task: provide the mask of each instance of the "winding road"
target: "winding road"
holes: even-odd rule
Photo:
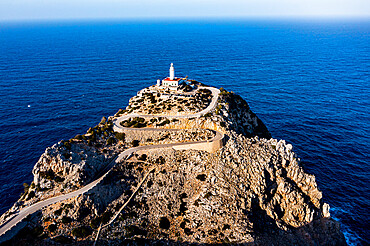
[[[28,207],[22,209],[9,220],[2,225],[0,229],[0,243],[6,240],[4,237],[6,232],[7,232],[29,215],[34,213],[42,208],[61,201],[72,198],[85,193],[97,185],[109,173],[113,166],[129,156],[133,153],[140,150],[145,150],[163,148],[175,148],[183,146],[194,146],[195,150],[199,144],[206,143],[211,144],[216,141],[221,141],[224,137],[222,133],[215,131],[216,133],[215,137],[211,140],[207,141],[203,141],[179,143],[164,144],[135,147],[125,150],[118,155],[116,159],[115,159],[100,172],[102,176],[83,187],[70,193],[57,196],[38,202]],[[149,130],[163,131],[174,130],[181,130],[179,129],[146,128],[135,129],[122,127],[119,123],[132,117],[154,118],[155,117],[178,118],[190,118],[199,117],[209,112],[215,108],[220,91],[216,88],[212,87],[200,87],[197,89],[209,89],[212,93],[212,101],[207,107],[207,108],[197,113],[186,115],[173,116],[165,115],[147,115],[133,114],[121,116],[114,121],[114,131],[119,132],[126,130],[142,131]]]

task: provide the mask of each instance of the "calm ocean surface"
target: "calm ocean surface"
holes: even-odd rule
[[[306,171],[315,175],[325,201],[330,204],[332,216],[340,221],[349,244],[358,245],[369,243],[369,214],[370,192],[369,177],[370,137],[370,21],[251,21],[151,23],[150,22],[81,22],[14,24],[0,22],[0,123],[0,213],[5,212],[18,198],[23,189],[22,184],[32,180],[32,168],[46,148],[63,139],[68,139],[87,130],[98,123],[102,116],[112,115],[127,104],[129,98],[142,88],[155,83],[156,79],[167,76],[170,62],[175,64],[176,74],[237,92],[249,103],[252,110],[261,118],[275,138],[284,139],[293,144],[294,150],[303,161]]]

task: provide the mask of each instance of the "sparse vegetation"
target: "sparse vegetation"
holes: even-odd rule
[[[94,218],[90,221],[90,225],[93,229],[97,229],[99,226],[101,222],[101,218],[100,217],[96,217]]]
[[[57,225],[55,224],[50,224],[48,227],[49,232],[53,233],[53,231],[54,233],[57,228]]]
[[[167,119],[165,119],[165,120],[158,124],[156,125],[159,126],[163,126],[168,124],[171,122]]]
[[[29,189],[29,185],[27,183],[23,183],[24,191],[24,193],[27,193]]]
[[[138,160],[145,161],[146,161],[147,157],[147,155],[146,154],[142,154],[138,159]]]
[[[170,227],[170,221],[166,218],[168,217],[162,217],[160,218],[159,227],[162,229],[168,230]]]
[[[54,180],[55,176],[55,173],[50,169],[46,171],[41,171],[39,172],[39,176],[45,179],[52,180]]]
[[[107,224],[109,222],[111,217],[112,217],[113,213],[111,211],[107,211],[103,213],[101,217],[101,223],[103,224]]]
[[[111,137],[109,137],[106,142],[107,145],[111,145],[115,143],[116,143],[116,142],[115,138]]]
[[[199,176],[198,174],[196,178],[201,181],[205,181],[206,179],[206,175],[204,174],[199,174]]]
[[[116,131],[115,136],[118,140],[123,141],[125,140],[125,133],[117,132]]]
[[[134,118],[130,118],[127,120],[120,122],[121,126],[126,127],[140,128],[148,126],[147,125],[147,123],[146,123],[144,118],[136,117]]]
[[[70,150],[71,149],[71,145],[69,141],[63,141],[63,145],[67,148],[66,149]]]
[[[64,216],[63,218],[62,216],[62,220],[61,218],[62,223],[68,223],[72,222],[72,218]]]
[[[72,231],[72,235],[78,238],[84,238],[91,235],[92,234],[92,230],[88,227],[86,226],[82,226],[80,227],[74,228]]]
[[[139,146],[139,142],[140,144],[139,140],[133,140],[131,143],[132,147],[136,147]]]
[[[60,216],[63,210],[62,208],[59,209],[54,212],[55,217],[56,216]]]
[[[35,197],[35,193],[32,189],[32,191],[30,191],[28,195],[26,200],[29,200]]]

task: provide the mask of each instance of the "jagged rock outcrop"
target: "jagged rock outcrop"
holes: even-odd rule
[[[112,117],[105,119],[95,128],[67,143],[61,142],[46,150],[34,168],[34,184],[27,193],[7,214],[2,216],[3,221],[21,207],[65,189],[74,189],[90,182],[103,166],[122,150],[138,145],[209,140],[215,135],[212,130],[221,131],[225,136],[225,145],[214,154],[197,150],[176,150],[169,148],[147,150],[136,153],[128,159],[117,164],[99,184],[84,194],[43,208],[41,212],[28,219],[28,227],[7,243],[14,244],[20,243],[46,245],[64,243],[90,245],[99,231],[99,245],[137,245],[157,243],[161,245],[213,244],[227,243],[251,245],[346,245],[344,237],[339,228],[339,223],[330,218],[329,205],[324,203],[314,175],[305,172],[291,145],[282,140],[273,139],[264,124],[250,109],[247,103],[238,95],[222,90],[216,106],[210,113],[198,118],[180,119],[158,126],[149,121],[144,123],[153,127],[171,129],[180,127],[180,131],[127,131],[119,134],[112,132]],[[36,191],[32,198],[28,199],[30,191]],[[115,214],[118,218],[110,223]],[[99,230],[100,225],[108,225]]]

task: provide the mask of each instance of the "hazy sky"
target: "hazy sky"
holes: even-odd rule
[[[268,16],[273,17],[313,17],[370,17],[370,0],[0,0],[0,20],[47,19],[87,19],[108,18],[167,18],[180,17],[194,18],[207,17],[264,17]]]

